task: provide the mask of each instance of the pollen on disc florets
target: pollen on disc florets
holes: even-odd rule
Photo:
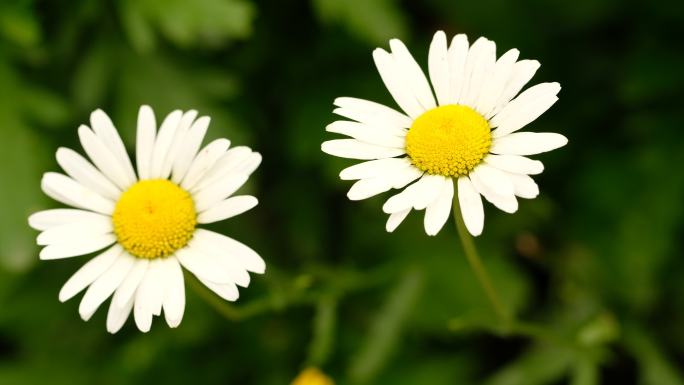
[[[189,193],[170,181],[161,179],[139,181],[122,194],[117,203],[112,217],[114,228],[119,244],[130,253],[136,257],[150,259],[166,257],[172,254],[177,250],[187,245],[193,235],[197,221],[197,216],[193,199]]]
[[[406,151],[415,166],[429,174],[437,174],[452,177],[456,177],[469,174],[474,167],[480,163],[489,150],[491,143],[491,135],[488,121],[480,114],[471,108],[463,105],[445,105],[427,111],[415,119],[406,137]]]

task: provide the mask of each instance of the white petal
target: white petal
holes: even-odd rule
[[[230,149],[223,154],[215,163],[210,170],[207,171],[191,190],[192,193],[203,189],[207,186],[225,178],[233,174],[240,173],[239,170],[244,170],[249,163],[253,161],[254,154],[249,147],[243,146],[238,146]],[[242,171],[242,174],[248,175],[248,174]]]
[[[437,199],[441,190],[442,185],[449,179],[441,175],[429,175],[425,174],[421,179],[422,182],[416,186],[416,196],[413,202],[413,208],[416,210],[423,210]]]
[[[79,308],[79,313],[83,320],[87,321],[94,313],[101,304],[115,291],[134,265],[135,258],[123,252],[108,270],[90,285],[81,302]]]
[[[106,234],[101,236],[72,241],[74,243],[66,243],[52,244],[43,248],[40,253],[40,259],[45,260],[60,259],[84,255],[92,253],[102,249],[116,242],[116,236],[113,234]]]
[[[134,183],[137,179],[130,159],[122,140],[108,115],[102,111],[103,110],[98,109],[91,113],[90,119],[91,125],[95,133],[100,139],[103,144],[108,148],[117,160],[126,175],[129,182]]]
[[[435,200],[440,191],[439,188],[444,181],[444,177],[440,175],[433,175],[425,174],[416,182],[408,187],[400,193],[388,199],[383,206],[383,211],[389,214],[404,210],[411,207],[417,210],[425,209],[429,204]]]
[[[429,84],[424,72],[400,39],[391,39],[390,46],[398,69],[404,78],[404,81],[408,83],[415,97],[422,106],[424,110],[435,108],[436,104]]]
[[[406,78],[408,74],[402,72],[401,68],[396,61],[393,55],[379,48],[373,51],[373,56],[376,66],[385,85],[392,96],[397,103],[410,117],[415,118],[421,115],[426,110],[416,98],[408,83]]]
[[[211,247],[211,245],[218,245],[227,252],[237,257],[244,268],[248,271],[260,274],[264,274],[266,267],[264,260],[253,250],[240,242],[221,234],[202,229],[197,229],[192,240],[208,246],[206,247]]]
[[[214,205],[210,208],[199,215],[196,221],[201,224],[206,224],[221,221],[236,216],[245,212],[256,206],[258,203],[258,199],[252,196],[245,195],[241,196],[236,196],[229,198]]]
[[[475,41],[469,51],[465,67],[465,82],[464,89],[466,92],[462,94],[459,103],[467,106],[474,107],[477,100],[481,93],[486,79],[490,76],[496,60],[496,47],[494,42],[482,37]]]
[[[395,147],[395,148],[370,144],[353,139],[337,139],[323,142],[321,148],[323,152],[331,155],[345,158],[367,160],[389,158],[405,154],[404,148]]]
[[[135,183],[135,178],[129,175],[120,161],[97,135],[86,126],[80,125],[78,132],[82,146],[89,157],[101,172],[123,191]]]
[[[219,284],[199,278],[202,283],[219,296],[224,299],[231,302],[236,301],[239,297],[239,293],[237,288],[235,284]]]
[[[486,163],[501,170],[521,174],[529,174],[533,175],[541,173],[544,169],[543,163],[539,161],[516,155],[497,155],[489,154],[483,159]]]
[[[495,168],[484,163],[477,165],[471,173],[471,175],[476,175],[479,180],[484,184],[493,192],[500,195],[508,195],[513,194],[513,185],[503,172]]]
[[[385,175],[381,176],[358,180],[357,182],[353,184],[347,194],[348,198],[353,201],[363,200],[387,191],[391,189],[393,184],[393,175]]]
[[[491,75],[486,79],[481,93],[475,104],[476,110],[485,116],[494,109],[512,74],[514,66],[519,55],[518,49],[511,49],[499,58],[493,68]]]
[[[67,148],[59,148],[56,154],[57,161],[62,168],[68,175],[81,184],[106,198],[113,200],[117,200],[121,194],[121,190],[117,187],[88,161],[79,154],[72,150]]]
[[[392,129],[401,129],[410,128],[413,122],[411,118],[391,108],[378,103],[366,100],[348,97],[340,97],[334,100],[334,104],[340,108],[333,110],[335,114],[372,126],[381,127],[386,127]]]
[[[256,152],[252,152],[246,162],[238,166],[236,172],[248,175],[251,175],[258,167],[262,161],[262,157],[260,153]]]
[[[155,116],[152,109],[146,105],[142,105],[139,110],[137,122],[136,153],[136,160],[139,178],[141,180],[150,179],[152,154],[156,137],[156,123]]]
[[[189,133],[190,128],[197,115],[197,110],[191,110],[184,113],[175,132],[174,138],[164,161],[160,177],[166,180],[171,175],[173,167],[178,157],[182,154],[184,154],[184,147],[186,144],[186,139]]]
[[[553,133],[517,132],[500,138],[493,140],[492,146],[489,151],[496,154],[513,155],[532,155],[550,151],[561,147],[567,144],[567,138],[560,134]]]
[[[464,222],[469,232],[474,236],[478,236],[482,233],[484,222],[484,211],[481,197],[471,182],[470,178],[466,176],[463,176],[458,179],[458,192],[459,205]]]
[[[242,261],[232,249],[227,249],[222,247],[223,243],[207,241],[206,239],[197,240],[193,239],[189,244],[188,248],[206,257],[208,265],[213,265],[216,272],[212,274],[221,278],[217,279],[213,279],[206,274],[199,273],[195,273],[199,278],[220,284],[233,283],[243,287],[248,287],[250,280],[249,273],[243,265]]]
[[[337,121],[330,124],[326,127],[326,131],[346,135],[362,142],[388,147],[404,147],[406,131],[402,129],[398,129],[399,132],[395,133],[390,130],[384,130],[380,128],[371,127],[361,123],[348,121]],[[402,134],[400,136],[395,134]]]
[[[169,257],[164,260],[166,283],[166,289],[163,304],[164,313],[167,324],[172,328],[178,327],[182,320],[185,308],[185,290],[184,279],[181,267],[178,261],[175,257]]]
[[[82,266],[76,273],[72,275],[62,287],[59,293],[59,301],[64,302],[70,299],[87,287],[92,283],[111,267],[116,260],[121,254],[123,250],[120,246],[116,245],[106,251],[93,258]]]
[[[428,62],[429,74],[439,105],[445,105],[450,103],[450,86],[449,59],[446,34],[442,31],[437,31],[434,36],[429,49]]]
[[[175,137],[176,132],[183,114],[180,110],[175,110],[166,116],[160,127],[157,135],[152,153],[150,175],[151,179],[164,178],[162,176],[165,166],[166,159]]]
[[[122,328],[131,312],[133,307],[134,301],[134,297],[131,297],[128,303],[126,303],[122,308],[116,305],[113,300],[111,301],[107,316],[106,325],[107,331],[113,334],[117,332]]]
[[[178,184],[182,181],[191,165],[200,147],[210,123],[210,117],[203,116],[196,120],[185,137],[185,142],[179,152],[173,165],[172,176],[172,181]]]
[[[66,224],[59,226],[53,227],[40,233],[37,238],[37,244],[43,246],[52,244],[73,243],[77,243],[83,239],[98,237],[107,234],[112,233],[113,229],[113,225],[111,219],[103,216],[103,218],[91,219],[85,221]]]
[[[424,175],[423,171],[411,165],[410,167],[399,170],[395,172],[393,186],[391,186],[395,189],[400,189],[404,187],[410,183]]]
[[[121,307],[125,307],[126,304],[135,298],[135,294],[148,269],[150,261],[149,259],[136,258],[135,264],[119,286],[112,299],[117,306]]]
[[[440,190],[441,190],[436,200],[435,200],[427,206],[424,219],[424,227],[427,235],[432,236],[436,235],[442,228],[450,216],[454,193],[453,182],[450,178],[444,178],[443,184]]]
[[[41,211],[31,215],[28,220],[30,226],[35,229],[40,231],[44,231],[54,227],[72,223],[85,222],[91,220],[106,219],[111,217],[89,211],[74,209],[52,209],[50,210]]]
[[[532,199],[538,196],[539,192],[539,188],[532,178],[526,175],[505,172],[510,179],[514,187],[514,191],[515,195],[519,197],[528,199]]]
[[[472,183],[476,190],[488,201],[503,211],[509,213],[514,213],[518,208],[518,203],[512,190],[510,194],[504,195],[498,194],[492,190],[489,186],[482,181],[479,173],[471,173],[469,176]]]
[[[226,139],[218,139],[213,141],[203,148],[196,156],[181,183],[181,185],[184,189],[188,190],[192,189],[199,180],[212,168],[219,158],[225,154],[230,145],[230,141]]]
[[[235,174],[222,180],[217,181],[201,190],[194,196],[196,210],[198,213],[202,213],[227,198],[239,189],[247,181],[248,177],[242,174]]]
[[[114,202],[81,185],[72,179],[64,175],[50,172],[45,174],[42,179],[41,185],[44,192],[49,196],[58,201],[71,206],[97,212],[102,214],[111,215],[115,206]]]
[[[556,96],[561,88],[559,83],[540,83],[526,90],[515,99],[508,104],[495,116],[490,121],[490,127],[499,127],[491,133],[495,137],[500,137],[515,131],[534,120],[559,99]]]
[[[385,158],[387,159],[372,160],[357,164],[343,169],[340,173],[340,178],[343,180],[356,180],[374,177],[390,173],[394,173],[409,167],[411,164],[407,158]]]
[[[484,116],[488,119],[497,114],[502,108],[506,106],[511,99],[517,95],[520,91],[531,79],[540,66],[539,62],[535,60],[522,60],[515,63],[513,67],[512,73],[506,84],[506,85],[493,109]]]
[[[450,77],[450,91],[449,104],[457,104],[463,94],[467,91],[466,87],[465,66],[469,49],[469,43],[465,34],[459,34],[454,37],[448,50],[449,69]]]
[[[159,259],[153,259],[150,263],[135,294],[135,301],[133,309],[135,322],[139,330],[145,333],[149,331],[151,327],[153,315],[160,315],[161,313],[163,298],[165,289],[162,265],[163,262]]]
[[[393,232],[403,221],[408,215],[412,208],[409,208],[404,210],[396,212],[391,214],[388,219],[386,225],[386,232]]]
[[[176,256],[181,265],[199,278],[216,283],[233,283],[230,272],[226,269],[222,269],[217,260],[198,247],[193,245],[196,243],[191,241],[191,246],[180,249],[176,251]]]

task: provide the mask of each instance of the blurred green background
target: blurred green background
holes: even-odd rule
[[[614,0],[526,1],[270,0],[197,0],[47,1],[0,1],[0,384],[204,384],[287,385],[304,366],[319,366],[340,384],[437,385],[592,385],[597,384],[684,385],[684,261],[681,242],[684,235],[684,138],[682,120],[684,96],[684,3],[680,1],[644,2]],[[58,169],[53,154],[60,145],[78,148],[76,129],[96,107],[108,112],[132,149],[138,105],[150,103],[159,117],[176,108],[197,110],[212,117],[210,137],[228,137],[236,144],[247,144],[264,155],[264,161],[246,189],[260,198],[258,208],[215,227],[255,248],[269,263],[266,276],[256,276],[237,302],[219,314],[203,296],[189,290],[185,319],[178,330],[170,330],[157,318],[150,334],[139,333],[130,321],[117,336],[106,333],[104,308],[87,324],[77,316],[78,298],[61,305],[56,298],[60,287],[85,258],[38,263],[35,235],[25,221],[30,212],[56,206],[39,191],[41,173]],[[532,82],[559,81],[563,87],[558,104],[531,126],[532,131],[560,132],[571,140],[566,148],[540,156],[547,168],[539,178],[540,198],[522,202],[517,214],[509,215],[487,206],[485,234],[476,241],[498,288],[519,317],[540,325],[532,331],[506,336],[493,326],[494,316],[465,261],[452,222],[434,239],[423,234],[422,215],[412,214],[394,234],[385,233],[381,207],[388,194],[361,202],[349,202],[345,194],[351,183],[338,180],[338,171],[352,162],[324,155],[320,149],[336,96],[355,96],[394,105],[374,68],[370,51],[395,36],[403,39],[425,69],[429,41],[437,29],[496,40],[499,54],[513,47],[543,64]]]

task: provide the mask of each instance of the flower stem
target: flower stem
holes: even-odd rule
[[[499,296],[493,285],[491,280],[478,254],[473,238],[466,228],[462,215],[457,196],[453,201],[453,214],[456,226],[465,255],[481,286],[501,323],[505,331],[511,323],[511,315],[501,301]]]

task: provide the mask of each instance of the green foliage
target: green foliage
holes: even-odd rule
[[[684,265],[681,242],[684,220],[684,138],[681,123],[684,19],[680,2],[627,3],[615,0],[560,2],[348,0],[276,1],[219,0],[63,1],[16,0],[0,2],[0,384],[232,384],[285,385],[305,366],[319,366],[340,384],[631,385],[684,385]],[[105,332],[103,308],[86,324],[79,319],[77,298],[61,305],[56,298],[60,287],[86,258],[38,263],[35,235],[25,221],[32,211],[58,206],[39,191],[42,172],[58,170],[53,154],[60,145],[80,149],[75,131],[97,107],[109,112],[131,151],[138,106],[150,103],[159,117],[174,109],[194,109],[212,117],[209,138],[228,137],[236,145],[250,145],[265,158],[248,187],[261,201],[254,210],[214,227],[254,247],[268,261],[267,275],[255,277],[236,303],[228,305],[188,277],[188,303],[183,324],[173,331],[157,321],[149,334],[140,334],[130,323],[115,337]],[[389,38],[403,38],[424,69],[431,35],[438,29],[495,39],[499,53],[516,46],[524,58],[539,59],[542,65],[532,82],[559,81],[563,87],[558,104],[531,125],[531,131],[564,133],[570,140],[568,147],[541,157],[547,169],[538,179],[542,196],[523,203],[513,216],[487,206],[485,232],[475,241],[503,301],[520,321],[505,327],[499,324],[466,261],[451,222],[436,238],[424,235],[421,216],[413,214],[391,235],[384,231],[383,197],[352,203],[344,196],[351,183],[338,180],[339,169],[353,163],[321,154],[325,125],[334,120],[332,101],[337,96],[354,96],[394,105],[370,59],[372,46],[387,47]]]

